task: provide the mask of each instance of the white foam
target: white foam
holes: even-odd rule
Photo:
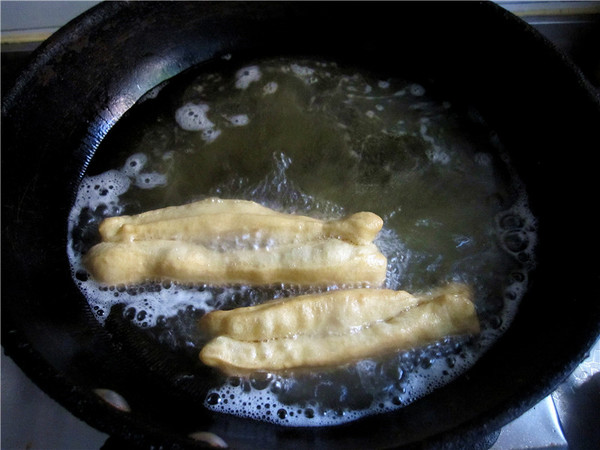
[[[428,134],[429,130],[430,118],[425,117],[420,120],[420,126],[419,130],[420,134],[424,141],[428,142],[430,144],[430,148],[426,152],[428,157],[431,162],[440,164],[444,165],[448,165],[451,161],[450,155],[440,146],[436,138]]]
[[[99,175],[84,177],[80,184],[75,201],[69,216],[69,234],[73,230],[83,209],[88,208],[93,211],[102,206],[108,206],[118,214],[120,208],[118,204],[119,196],[126,192],[131,184],[131,179],[120,170],[110,170]]]
[[[214,123],[207,117],[207,113],[210,109],[208,105],[204,104],[200,104],[186,103],[186,104],[177,109],[175,113],[175,117],[176,121],[181,128],[187,131],[199,131],[208,130],[214,127]]]
[[[269,95],[274,93],[277,91],[278,87],[278,86],[277,82],[272,81],[265,84],[265,86],[263,88],[263,92],[265,95]]]
[[[236,75],[235,87],[239,89],[247,89],[251,84],[260,80],[262,76],[261,69],[257,66],[249,66],[239,70]]]
[[[85,281],[78,281],[79,286],[86,298],[90,299],[90,306],[98,321],[103,324],[112,307],[116,305],[123,305],[125,313],[130,316],[133,323],[140,327],[154,327],[160,317],[169,318],[174,316],[179,312],[190,308],[208,310],[213,309],[206,304],[213,298],[210,293],[187,289],[173,285],[166,287],[162,287],[157,291],[144,291],[132,293],[123,287],[115,287],[105,288],[90,280]]]
[[[201,136],[204,141],[208,143],[210,143],[217,139],[221,134],[221,130],[214,128],[208,128],[210,129],[203,130]]]
[[[248,115],[244,114],[237,114],[239,115],[235,115],[227,117],[227,119],[231,125],[236,126],[243,126],[247,125],[250,121]]]
[[[318,81],[318,77],[315,76],[315,69],[307,66],[296,64],[291,64],[290,67],[292,72],[299,78],[307,84],[313,84]]]
[[[155,188],[159,186],[163,186],[167,184],[167,179],[166,175],[155,172],[148,173],[140,173],[136,175],[135,180],[135,185],[143,189],[151,189]]]
[[[136,176],[145,166],[147,162],[148,158],[144,153],[135,153],[128,158],[123,166],[121,170],[122,174],[129,177]]]
[[[483,152],[479,152],[474,155],[474,159],[475,163],[483,167],[491,167],[492,165],[492,158],[490,154],[488,153]]]
[[[498,228],[500,229],[500,241],[503,247],[506,252],[513,255],[522,262],[530,267],[535,264],[535,257],[534,253],[537,243],[537,222],[528,205],[526,193],[521,192],[519,199],[511,208],[497,215],[496,219]]]
[[[409,91],[411,95],[420,97],[421,96],[425,95],[425,88],[422,86],[418,84],[411,84],[409,87]]]
[[[303,78],[306,77],[310,77],[315,74],[315,70],[314,69],[306,66],[304,66],[297,64],[291,64],[290,67],[293,73]]]
[[[206,407],[214,411],[272,423],[277,425],[306,427],[329,426],[355,420],[369,414],[367,411],[347,410],[340,415],[333,411],[319,411],[317,407],[312,405],[308,406],[297,404],[284,404],[279,400],[277,395],[269,389],[256,389],[246,384],[236,385],[226,384],[221,387],[210,392],[205,403]]]

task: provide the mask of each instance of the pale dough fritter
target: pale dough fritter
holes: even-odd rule
[[[86,267],[96,281],[107,285],[132,284],[152,280],[168,280],[188,283],[265,285],[277,283],[316,286],[332,285],[359,286],[381,286],[386,279],[387,260],[372,242],[382,227],[381,217],[369,212],[361,212],[339,220],[325,221],[305,216],[280,213],[251,201],[212,198],[202,201],[150,211],[132,216],[120,216],[106,219],[98,226],[103,242],[93,247],[83,259]]]
[[[109,285],[132,284],[152,280],[168,280],[186,283],[269,285],[274,284],[285,284],[323,286],[332,284],[345,285],[368,285],[379,286],[385,281],[387,261],[374,244],[357,246],[340,240],[332,239],[308,243],[300,246],[280,246],[272,249],[242,250],[222,252],[208,249],[201,245],[180,241],[158,240],[127,242],[108,242],[96,244],[85,257],[86,267],[98,282]]]
[[[428,295],[418,297],[402,294],[396,298],[386,290],[374,289],[366,290],[355,297],[358,304],[355,308],[341,307],[348,316],[339,323],[336,314],[340,312],[337,308],[324,307],[322,313],[327,317],[319,317],[305,311],[303,305],[314,312],[320,309],[313,296],[306,296],[267,305],[248,318],[234,312],[232,322],[237,320],[253,322],[263,338],[255,341],[239,334],[239,339],[225,334],[217,335],[205,345],[200,353],[200,358],[205,364],[216,367],[229,375],[243,375],[256,371],[272,371],[337,366],[381,354],[424,346],[450,335],[472,334],[479,332],[479,323],[469,287],[461,284],[451,284]],[[403,303],[396,315],[388,317],[388,309],[380,310],[380,302],[386,301]],[[355,289],[340,295],[340,299],[352,299]],[[371,306],[383,315],[373,321],[377,315],[369,311]],[[325,295],[319,298],[326,303],[332,299]],[[236,328],[236,323],[231,323],[223,329]],[[412,306],[403,307],[408,298]],[[271,337],[267,332],[271,330],[276,330]],[[323,323],[330,323],[333,327],[322,326]],[[277,314],[271,314],[271,309],[277,310]]]
[[[171,207],[150,211],[133,216],[122,216],[105,219],[98,228],[104,241],[116,242],[159,239],[188,241],[205,244],[211,243],[216,240],[247,237],[267,241],[273,244],[301,243],[319,239],[337,238],[356,244],[364,244],[372,242],[382,227],[382,219],[375,214],[368,212],[360,212],[342,219],[326,221],[306,216],[281,213],[270,209],[251,201],[211,198],[180,206]]]

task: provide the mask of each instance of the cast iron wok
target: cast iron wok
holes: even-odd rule
[[[132,448],[180,448],[202,444],[185,437],[193,431],[212,431],[233,447],[308,447],[331,448],[432,447],[464,448],[489,445],[485,439],[550,393],[581,361],[600,331],[600,274],[596,257],[598,250],[597,226],[590,218],[597,175],[591,161],[599,149],[600,107],[580,73],[548,43],[520,20],[490,3],[302,3],[106,2],[63,27],[36,52],[11,91],[4,96],[2,110],[2,344],[6,352],[45,391],[80,418]],[[161,363],[145,364],[154,357],[152,343],[141,342],[131,349],[112,331],[98,325],[70,276],[66,252],[66,220],[77,185],[107,132],[146,91],[193,66],[219,59],[226,55],[242,60],[267,56],[316,56],[346,61],[378,72],[432,81],[451,97],[473,105],[500,137],[528,191],[531,209],[538,219],[537,265],[515,320],[503,338],[462,377],[397,412],[370,417],[350,424],[331,428],[291,429],[210,413],[192,402],[186,394],[184,370],[161,353]],[[110,388],[122,394],[131,404],[131,412],[117,411],[92,392],[97,388]]]

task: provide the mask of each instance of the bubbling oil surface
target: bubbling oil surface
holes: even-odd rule
[[[464,372],[508,326],[527,285],[528,271],[534,266],[535,222],[528,208],[526,195],[496,137],[473,109],[451,103],[418,83],[397,79],[384,79],[330,62],[273,60],[238,66],[230,60],[214,72],[203,71],[194,78],[151,91],[107,136],[81,185],[69,219],[68,252],[74,279],[99,322],[105,323],[112,315],[131,326],[146,330],[158,346],[177,351],[184,346],[193,358],[206,340],[194,326],[198,317],[211,310],[258,304],[269,299],[318,291],[294,286],[186,286],[169,283],[105,287],[93,282],[82,264],[82,256],[99,239],[97,227],[102,218],[180,204],[212,196],[252,200],[280,211],[331,219],[362,210],[375,212],[384,219],[384,227],[375,242],[388,260],[386,288],[422,292],[451,280],[472,284],[482,329],[480,336],[448,338],[423,348],[364,360],[336,369],[272,374],[259,372],[244,379],[215,374],[211,389],[198,400],[211,410],[286,425],[316,426],[337,424],[404,406]],[[249,237],[235,244],[244,247],[260,245]]]

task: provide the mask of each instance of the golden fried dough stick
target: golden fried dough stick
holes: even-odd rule
[[[108,218],[103,221],[99,226],[99,230],[102,237],[105,241],[119,240],[116,236],[123,224],[141,225],[158,221],[191,217],[203,214],[213,214],[229,212],[266,215],[279,213],[254,202],[250,201],[233,199],[231,200],[225,200],[213,197],[200,201],[178,206],[172,206],[146,212],[131,216],[126,215]]]
[[[298,245],[280,246],[272,249],[238,250],[223,252],[211,250],[203,246],[187,242],[163,240],[124,242],[103,242],[91,248],[84,258],[84,263],[94,279],[101,283],[111,285],[137,283],[150,280],[167,280],[192,283],[230,284],[237,283],[253,285],[286,284],[296,284],[313,286],[336,285],[366,285],[379,286],[385,281],[387,261],[374,244],[355,245],[336,239],[331,239]]]
[[[280,213],[253,202],[241,200],[227,200],[211,198],[206,200],[180,206],[150,211],[134,216],[123,216],[104,219],[99,228],[103,240],[116,242],[158,239],[189,241],[204,244],[214,243],[217,239],[254,239],[259,244],[263,241],[271,245],[305,242],[319,239],[336,238],[359,244],[372,242],[382,227],[382,219],[375,214],[368,212],[361,212],[339,220],[325,221],[305,216]]]
[[[388,289],[363,289],[336,290],[318,294],[311,294],[274,300],[255,306],[237,308],[229,311],[215,310],[202,317],[200,327],[211,336],[223,335],[237,340],[256,341],[293,337],[303,334],[337,334],[346,332],[350,329],[367,326],[376,321],[389,319],[414,306],[424,300],[405,291],[396,291]]]
[[[479,324],[475,309],[471,299],[471,291],[467,286],[453,284],[432,294],[422,297],[423,301],[387,320],[376,321],[357,329],[350,327],[343,333],[331,334],[322,332],[314,334],[300,332],[295,337],[257,341],[238,340],[227,336],[218,336],[207,343],[200,353],[200,358],[205,364],[218,368],[229,375],[243,375],[253,371],[278,371],[292,369],[336,366],[394,351],[400,351],[423,346],[450,335],[472,334],[479,332]]]

